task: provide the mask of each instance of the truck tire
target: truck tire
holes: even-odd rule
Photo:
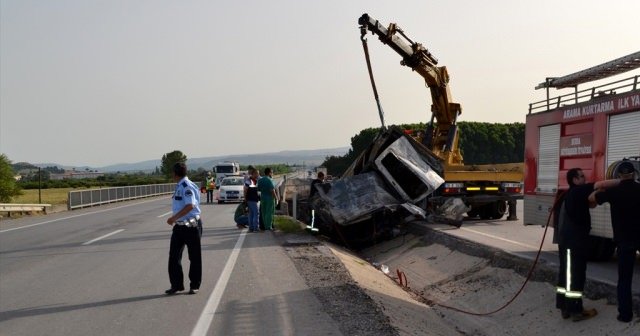
[[[496,202],[490,205],[489,205],[491,209],[491,217],[494,219],[500,219],[504,216],[505,212],[506,214],[507,206],[505,201],[496,201]]]
[[[488,204],[480,207],[478,210],[479,215],[482,220],[486,220],[491,219],[492,210],[491,208],[492,204]]]
[[[469,218],[476,218],[479,214],[479,210],[475,208],[474,209],[472,205],[472,209],[467,212],[468,219]]]
[[[501,219],[506,212],[507,207],[505,201],[498,201],[484,205],[477,210],[479,214],[481,219],[485,220],[492,219]]]
[[[589,245],[589,254],[587,257],[589,261],[603,262],[604,261],[610,261],[613,257],[615,250],[615,244],[612,239],[594,236],[590,236]]]

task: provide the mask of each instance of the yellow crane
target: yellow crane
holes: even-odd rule
[[[426,147],[441,160],[444,167],[444,175],[445,183],[429,201],[436,206],[443,203],[448,197],[460,197],[471,209],[468,214],[472,217],[479,215],[482,219],[501,218],[506,210],[506,202],[510,205],[509,219],[516,220],[515,207],[516,200],[522,198],[523,164],[464,165],[459,146],[459,132],[456,122],[462,111],[461,105],[453,101],[449,84],[450,78],[446,66],[438,66],[438,60],[422,44],[412,41],[394,22],[386,27],[367,14],[363,14],[358,21],[370,76],[383,127],[385,127],[382,109],[379,100],[370,64],[366,35],[368,31],[377,36],[382,43],[389,46],[402,57],[401,65],[409,67],[423,78],[430,91],[432,101],[431,110],[431,118],[422,136],[418,136],[416,140]]]

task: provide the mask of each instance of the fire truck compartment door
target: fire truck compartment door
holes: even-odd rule
[[[553,194],[557,191],[558,185],[559,154],[560,134],[560,124],[554,124],[552,125],[544,126],[539,128],[539,155],[538,170],[537,174],[538,178],[537,183],[536,192]]]

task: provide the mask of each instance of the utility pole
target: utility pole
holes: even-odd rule
[[[42,204],[41,197],[41,167],[38,167],[38,172],[39,192],[39,204]]]

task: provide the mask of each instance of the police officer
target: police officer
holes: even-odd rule
[[[201,244],[200,239],[202,232],[202,222],[200,218],[201,211],[199,206],[200,200],[200,195],[198,191],[198,187],[186,177],[187,169],[186,164],[182,162],[178,162],[173,167],[173,176],[174,180],[177,184],[172,203],[172,209],[173,215],[167,219],[167,224],[173,227],[172,237],[171,235],[168,269],[171,286],[165,293],[171,295],[184,290],[183,277],[183,273],[181,263],[182,253],[186,244],[190,262],[189,276],[190,282],[190,289],[189,294],[197,294],[201,283],[202,268],[201,255]]]
[[[557,234],[559,249],[560,263],[558,281],[556,293],[556,307],[561,309],[563,319],[572,317],[573,321],[580,321],[597,315],[597,311],[593,309],[584,310],[582,299],[586,276],[587,251],[591,221],[589,210],[590,205],[588,199],[594,188],[594,183],[586,183],[586,178],[582,170],[578,168],[568,170],[566,177],[569,187],[564,196],[564,201],[559,207],[559,225]]]
[[[599,205],[609,201],[611,208],[611,219],[613,231],[613,239],[617,246],[618,264],[618,280],[617,289],[618,311],[617,321],[629,322],[633,319],[632,302],[632,280],[636,251],[640,251],[640,224],[639,220],[640,210],[640,184],[634,180],[635,172],[633,164],[629,161],[623,161],[618,167],[620,181],[619,185],[603,191],[599,190],[590,195],[590,200],[595,200]]]

